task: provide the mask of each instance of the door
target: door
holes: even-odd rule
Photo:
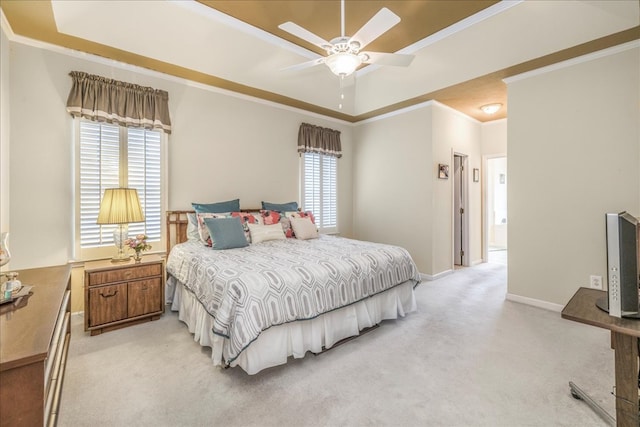
[[[454,215],[453,219],[454,225],[454,265],[465,265],[464,240],[464,233],[465,209],[464,202],[465,198],[464,191],[465,172],[464,167],[464,157],[460,155],[454,155]]]

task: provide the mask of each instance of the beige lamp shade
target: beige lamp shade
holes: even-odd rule
[[[96,224],[123,224],[139,222],[143,222],[145,219],[140,203],[136,189],[124,188],[106,188],[101,204]]]

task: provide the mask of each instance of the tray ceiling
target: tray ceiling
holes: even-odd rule
[[[611,1],[499,1],[429,0],[345,1],[345,33],[350,36],[384,6],[401,17],[400,23],[366,47],[369,51],[411,53],[416,57],[408,68],[367,66],[360,68],[341,89],[339,79],[323,65],[295,72],[281,70],[285,67],[325,55],[321,50],[278,29],[279,24],[290,20],[328,40],[340,35],[340,2],[336,0],[312,1],[235,1],[221,0],[175,1],[25,1],[3,0],[0,5],[13,34],[131,64],[187,79],[348,121],[355,122],[433,99],[482,121],[507,117],[506,87],[503,78],[640,38],[640,2],[633,0]],[[478,108],[482,105],[496,102],[505,105],[496,115],[488,116]],[[342,91],[346,100],[339,100]]]

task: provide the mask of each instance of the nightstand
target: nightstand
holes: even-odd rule
[[[129,262],[113,263],[109,260],[95,261],[85,263],[84,285],[85,303],[84,309],[85,323],[85,331],[90,331],[92,335],[142,322],[159,319],[164,311],[164,259],[157,255],[147,255],[142,257],[141,262],[136,263],[133,259]]]

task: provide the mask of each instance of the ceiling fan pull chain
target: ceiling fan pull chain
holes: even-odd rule
[[[341,110],[343,106],[342,101],[343,103],[344,97],[344,75],[340,75],[342,76],[339,76],[340,88],[340,98],[339,109]]]

